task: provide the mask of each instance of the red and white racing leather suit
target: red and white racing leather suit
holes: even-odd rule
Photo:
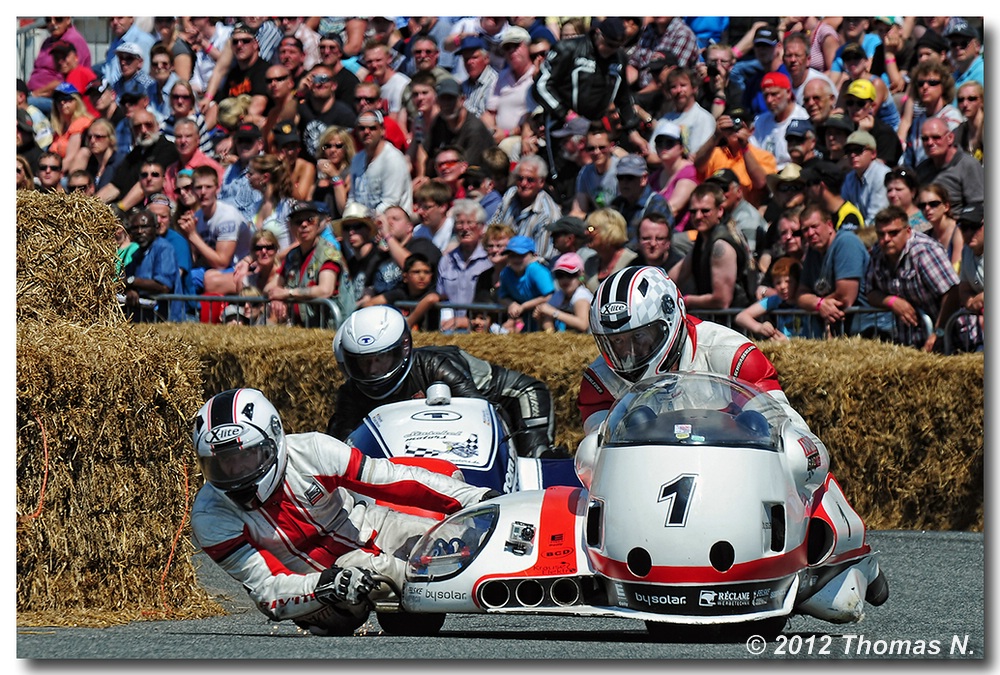
[[[406,557],[419,537],[438,521],[395,511],[374,503],[374,498],[449,514],[481,500],[489,488],[474,487],[459,480],[417,467],[398,465],[383,459],[374,459],[323,433],[306,433],[286,436],[288,460],[282,485],[260,508],[247,512],[208,482],[198,491],[192,511],[192,525],[195,539],[205,552],[231,576],[242,583],[261,612],[273,620],[300,619],[322,614],[326,606],[315,598],[314,591],[322,571],[332,566],[359,566],[386,575],[403,584]]]
[[[689,315],[685,317],[687,337],[675,370],[707,372],[728,376],[749,383],[766,392],[780,402],[792,419],[801,424],[804,429],[808,428],[801,416],[791,407],[778,381],[776,369],[766,356],[745,336],[725,326],[711,322],[706,322]],[[585,434],[594,433],[614,403],[634,383],[621,377],[611,369],[604,357],[600,355],[584,372],[578,397],[578,405]]]

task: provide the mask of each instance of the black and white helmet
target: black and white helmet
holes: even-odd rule
[[[346,377],[355,383],[364,394],[375,399],[384,399],[397,390],[409,373],[412,363],[412,339],[410,329],[403,315],[395,308],[383,304],[359,309],[352,313],[339,329],[338,335],[342,334],[340,345]]]
[[[684,303],[674,283],[661,268],[650,266],[632,266],[615,272],[600,284],[591,302],[590,326],[598,347],[610,368],[624,379],[633,382],[674,369],[680,358],[686,335]]]
[[[287,463],[286,441],[279,413],[259,389],[240,388],[226,391],[211,397],[199,410],[194,422],[193,441],[205,479],[246,510],[252,510],[261,506],[282,483]]]

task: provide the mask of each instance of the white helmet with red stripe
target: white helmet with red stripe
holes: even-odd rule
[[[600,351],[611,369],[624,379],[633,382],[674,369],[680,358],[686,335],[684,303],[674,283],[661,268],[652,266],[633,266],[617,271],[602,282],[595,293],[591,305],[590,326]]]
[[[287,463],[287,453],[285,436],[278,412],[260,390],[247,388],[227,390],[212,397],[199,410],[194,422],[193,441],[205,479],[246,510],[257,509],[271,496],[282,483]]]

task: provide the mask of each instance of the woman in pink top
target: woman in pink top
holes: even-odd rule
[[[649,176],[650,187],[665,198],[671,210],[677,232],[686,229],[688,219],[687,204],[692,192],[698,183],[697,171],[692,162],[687,156],[682,139],[682,131],[679,125],[671,121],[662,121],[656,126],[651,140],[661,161],[661,167]]]

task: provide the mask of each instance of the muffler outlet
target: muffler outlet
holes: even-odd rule
[[[484,605],[488,608],[493,609],[502,607],[506,605],[510,599],[510,592],[506,584],[501,581],[490,581],[485,584],[481,592],[481,598]]]
[[[544,590],[541,584],[535,580],[526,580],[519,583],[515,590],[515,597],[519,604],[526,607],[536,607],[541,603],[545,596]]]
[[[563,606],[568,606],[576,604],[580,598],[581,594],[580,588],[578,584],[574,579],[562,578],[555,581],[550,588],[550,595],[552,600],[556,605]]]

